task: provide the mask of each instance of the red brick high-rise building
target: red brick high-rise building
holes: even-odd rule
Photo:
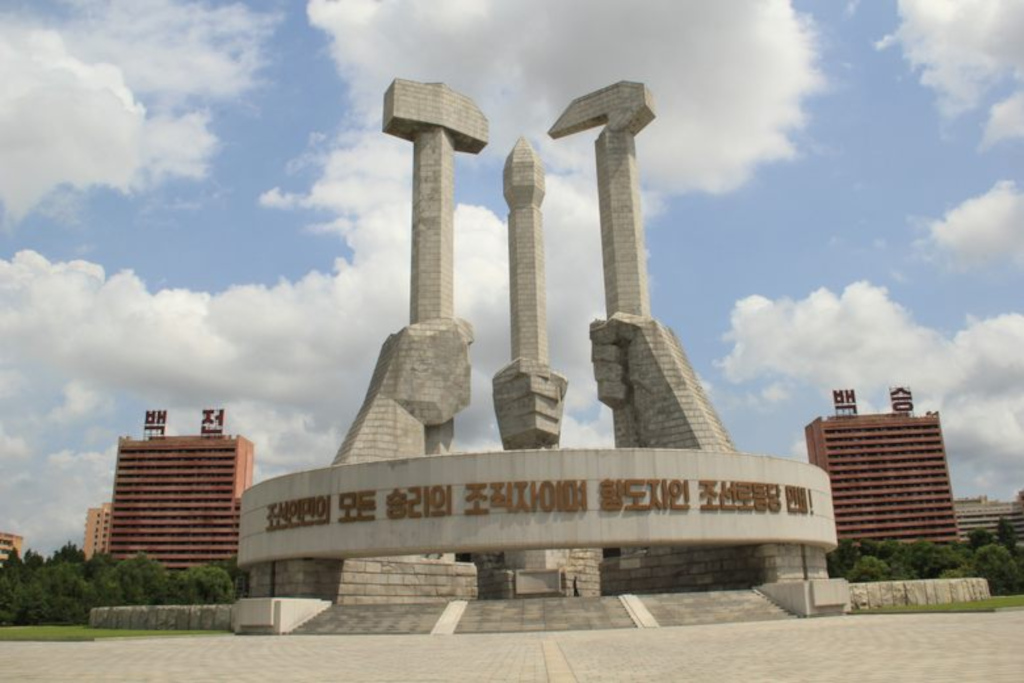
[[[939,413],[913,416],[908,390],[893,389],[906,392],[906,405],[893,400],[894,412],[889,414],[857,415],[855,404],[841,406],[837,392],[837,416],[818,418],[806,427],[805,434],[810,462],[826,470],[831,480],[838,539],[892,539],[909,541],[924,539],[936,542],[957,541],[958,531]]]
[[[254,445],[242,436],[227,436],[212,431],[201,436],[164,436],[158,432],[142,440],[120,438],[112,504],[109,551],[115,558],[124,559],[141,552],[170,569],[180,569],[227,559],[237,553],[241,494],[252,485]]]

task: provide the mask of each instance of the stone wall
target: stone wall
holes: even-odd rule
[[[603,553],[602,549],[576,549],[570,550],[565,570],[566,574],[566,595],[573,596],[574,581],[580,597],[597,597],[601,595],[602,586],[600,569]]]
[[[505,568],[505,553],[472,553],[472,559],[477,569],[478,577],[478,599],[485,600],[504,600],[513,599],[515,595],[515,572]]]
[[[877,582],[852,584],[849,585],[851,605],[853,611],[883,607],[911,606],[933,604],[945,604],[955,602],[972,602],[991,598],[987,580],[982,578],[961,578],[959,579],[943,579]]]
[[[575,549],[564,551],[566,555],[563,568],[562,594],[568,597],[574,596],[574,586],[581,597],[599,597],[601,593],[601,577],[600,568],[602,557],[602,549]],[[507,569],[507,561],[504,553],[474,553],[472,557],[478,572],[478,598],[484,600],[504,600],[516,598],[515,587],[515,569]]]
[[[636,553],[605,559],[601,564],[601,590],[604,595],[643,593],[687,592],[746,589],[766,583],[828,578],[824,551],[816,547],[778,544],[720,547],[653,547],[644,549],[644,553]]]
[[[90,610],[89,623],[90,628],[154,630],[207,630],[230,631],[232,627],[232,613],[233,605],[172,605],[168,606],[133,606],[99,607]]]
[[[457,599],[477,599],[477,571],[473,564],[437,559],[402,557],[340,560],[314,559],[286,560],[256,565],[249,570],[249,596],[253,598],[279,597],[320,599],[339,604],[379,604],[445,602]]]
[[[281,597],[322,599],[332,602],[337,602],[342,564],[341,560],[321,559],[294,559],[259,564],[249,569],[249,596],[255,598]]]
[[[336,600],[338,604],[446,603],[452,600],[471,600],[477,598],[477,568],[471,563],[426,559],[397,559],[376,558],[367,560],[352,559],[344,561]]]

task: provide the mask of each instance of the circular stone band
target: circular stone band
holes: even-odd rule
[[[826,472],[806,463],[760,455],[676,449],[563,449],[453,454],[328,467],[278,477],[253,486],[243,494],[238,565],[245,567],[268,561],[301,558],[346,558],[446,552],[492,552],[524,549],[688,545],[805,544],[831,550],[837,545],[830,484]]]

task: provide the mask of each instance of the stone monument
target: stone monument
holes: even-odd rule
[[[520,138],[505,164],[504,193],[508,206],[512,362],[493,377],[493,396],[504,451],[460,454],[454,447],[454,416],[469,404],[471,326],[455,316],[453,297],[454,152],[478,153],[488,141],[487,121],[471,100],[441,84],[395,80],[384,96],[384,132],[414,142],[411,323],[384,342],[364,402],[330,467],[285,475],[255,485],[243,495],[238,565],[251,573],[252,614],[312,613],[329,603],[398,603],[554,594],[587,595],[748,588],[755,586],[801,614],[815,614],[842,604],[845,585],[827,581],[824,553],[837,545],[829,476],[808,463],[737,452],[673,332],[651,316],[634,136],[655,118],[652,96],[642,83],[621,82],[573,100],[549,132],[554,139],[601,126],[595,145],[607,319],[591,324],[592,357],[599,399],[614,411],[615,449],[559,448],[566,380],[548,365],[541,203],[545,194],[544,167],[527,141]]]

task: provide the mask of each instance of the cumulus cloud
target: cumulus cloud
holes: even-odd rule
[[[823,84],[816,65],[815,33],[809,19],[782,0],[747,0],[737,3],[666,0],[645,3],[643,11],[622,3],[575,0],[553,3],[531,0],[520,2],[435,3],[311,0],[308,6],[310,22],[330,34],[336,67],[349,87],[357,124],[378,126],[382,94],[394,76],[425,81],[443,81],[473,98],[492,122],[492,145],[483,155],[504,157],[521,133],[542,144],[545,158],[565,168],[592,167],[592,148],[586,135],[551,145],[545,133],[571,99],[619,80],[644,81],[652,89],[659,117],[637,140],[645,180],[654,188],[672,191],[702,190],[723,193],[743,183],[757,165],[790,158],[796,153],[790,134],[806,121],[802,103]]]
[[[262,61],[261,48],[275,21],[238,5],[220,7],[163,0],[128,2],[98,1],[73,3],[63,21],[40,21],[29,15],[0,14],[0,146],[0,199],[7,221],[17,222],[55,190],[106,186],[123,192],[144,189],[170,178],[202,179],[217,146],[205,102],[235,97],[253,86]]]
[[[25,459],[30,455],[30,447],[24,438],[16,436],[11,436],[5,433],[4,427],[0,423],[0,462],[6,462]]]
[[[93,418],[102,413],[109,411],[113,405],[113,401],[109,397],[98,392],[81,381],[73,380],[65,385],[63,392],[63,403],[53,410],[49,415],[49,419],[58,422],[72,422],[86,418]]]
[[[1009,260],[1024,267],[1024,192],[1011,181],[1000,181],[984,194],[969,199],[947,212],[942,218],[929,223],[930,237],[924,246],[938,250],[952,259],[953,263],[962,268],[979,267],[996,261]]]
[[[145,110],[125,84],[120,70],[111,64],[83,62],[70,55],[60,35],[51,31],[20,31],[0,28],[0,80],[5,83],[0,106],[0,197],[8,214],[16,221],[55,186],[67,184],[80,189],[97,183],[126,191],[140,162],[140,148],[145,122]]]
[[[1001,141],[1017,138],[1024,138],[1024,91],[1020,91],[1008,98],[992,106],[989,120],[986,126],[982,143],[982,148],[987,148]]]
[[[1000,140],[1024,135],[1024,120],[1019,99],[1024,92],[1024,7],[1020,2],[993,2],[989,0],[899,0],[899,11],[901,22],[896,31],[879,42],[880,48],[898,44],[912,67],[920,72],[921,83],[937,92],[941,109],[946,116],[956,116],[985,104],[987,96],[1008,84],[1018,92],[991,107],[983,145],[988,145]]]
[[[1024,401],[1018,388],[1024,383],[1024,361],[1017,350],[1024,342],[1024,315],[1013,313],[985,319],[968,319],[963,328],[951,336],[917,323],[906,309],[890,298],[887,289],[858,281],[839,294],[821,288],[799,301],[751,296],[737,302],[732,312],[730,332],[725,336],[733,349],[718,363],[728,379],[737,383],[758,380],[790,383],[795,387],[810,387],[825,396],[832,388],[857,388],[859,398],[883,396],[888,386],[913,386],[918,410],[940,410],[956,485],[972,490],[984,489],[999,476],[1017,482],[1024,478],[1024,462],[1019,455],[1024,436]]]
[[[116,450],[112,447],[104,451],[79,451],[64,449],[41,456],[33,471],[8,461],[2,462],[6,475],[0,478],[0,516],[4,521],[5,527],[23,536],[29,548],[46,551],[60,546],[69,541],[82,546],[87,509],[110,499],[116,459]]]
[[[198,415],[199,407],[226,406],[230,432],[248,435],[257,445],[257,479],[329,464],[362,399],[380,346],[388,335],[408,323],[410,205],[408,199],[344,190],[294,195],[296,202],[313,206],[321,201],[348,218],[343,235],[353,249],[350,259],[338,259],[332,273],[313,272],[296,281],[282,280],[273,286],[242,285],[217,294],[181,289],[152,289],[130,270],[112,273],[89,261],[52,262],[36,252],[24,251],[0,263],[0,335],[5,341],[0,369],[13,385],[21,381],[16,368],[42,368],[30,391],[3,405],[5,416],[19,423],[17,432],[0,432],[0,449],[9,486],[19,486],[16,501],[30,501],[55,521],[45,530],[6,506],[0,489],[0,515],[22,524],[34,547],[54,547],[79,535],[85,508],[103,501],[111,479],[112,456],[64,451],[39,463],[23,457],[47,441],[46,432],[78,421],[106,427],[111,396],[130,397],[134,402],[171,410],[173,433],[195,432],[176,415]],[[588,322],[600,312],[601,280],[596,210],[589,185],[575,179],[551,178],[547,207],[552,365],[570,377],[564,446],[611,445],[610,412],[595,410],[595,390],[589,363]],[[456,312],[474,325],[472,405],[456,418],[457,447],[466,450],[500,449],[490,396],[492,375],[508,361],[507,231],[503,220],[485,207],[462,204],[456,210]],[[41,479],[57,487],[82,486],[82,477],[93,477],[88,494],[58,501],[47,498]],[[353,164],[336,164],[322,182],[331,187],[348,188],[349,174],[365,173]],[[406,145],[406,164],[379,171],[381,182],[401,185],[411,163],[411,149]],[[39,405],[49,406],[46,423],[36,418]],[[396,197],[409,197],[407,184]],[[55,387],[66,376],[76,379]]]
[[[126,74],[126,79],[137,92],[158,98],[162,103],[188,101],[196,97],[222,100],[237,97],[256,85],[260,68],[265,64],[264,44],[280,19],[276,15],[254,12],[242,3],[214,4],[205,0],[81,0],[76,3],[78,11],[67,27],[70,45],[90,59],[119,65]]]

